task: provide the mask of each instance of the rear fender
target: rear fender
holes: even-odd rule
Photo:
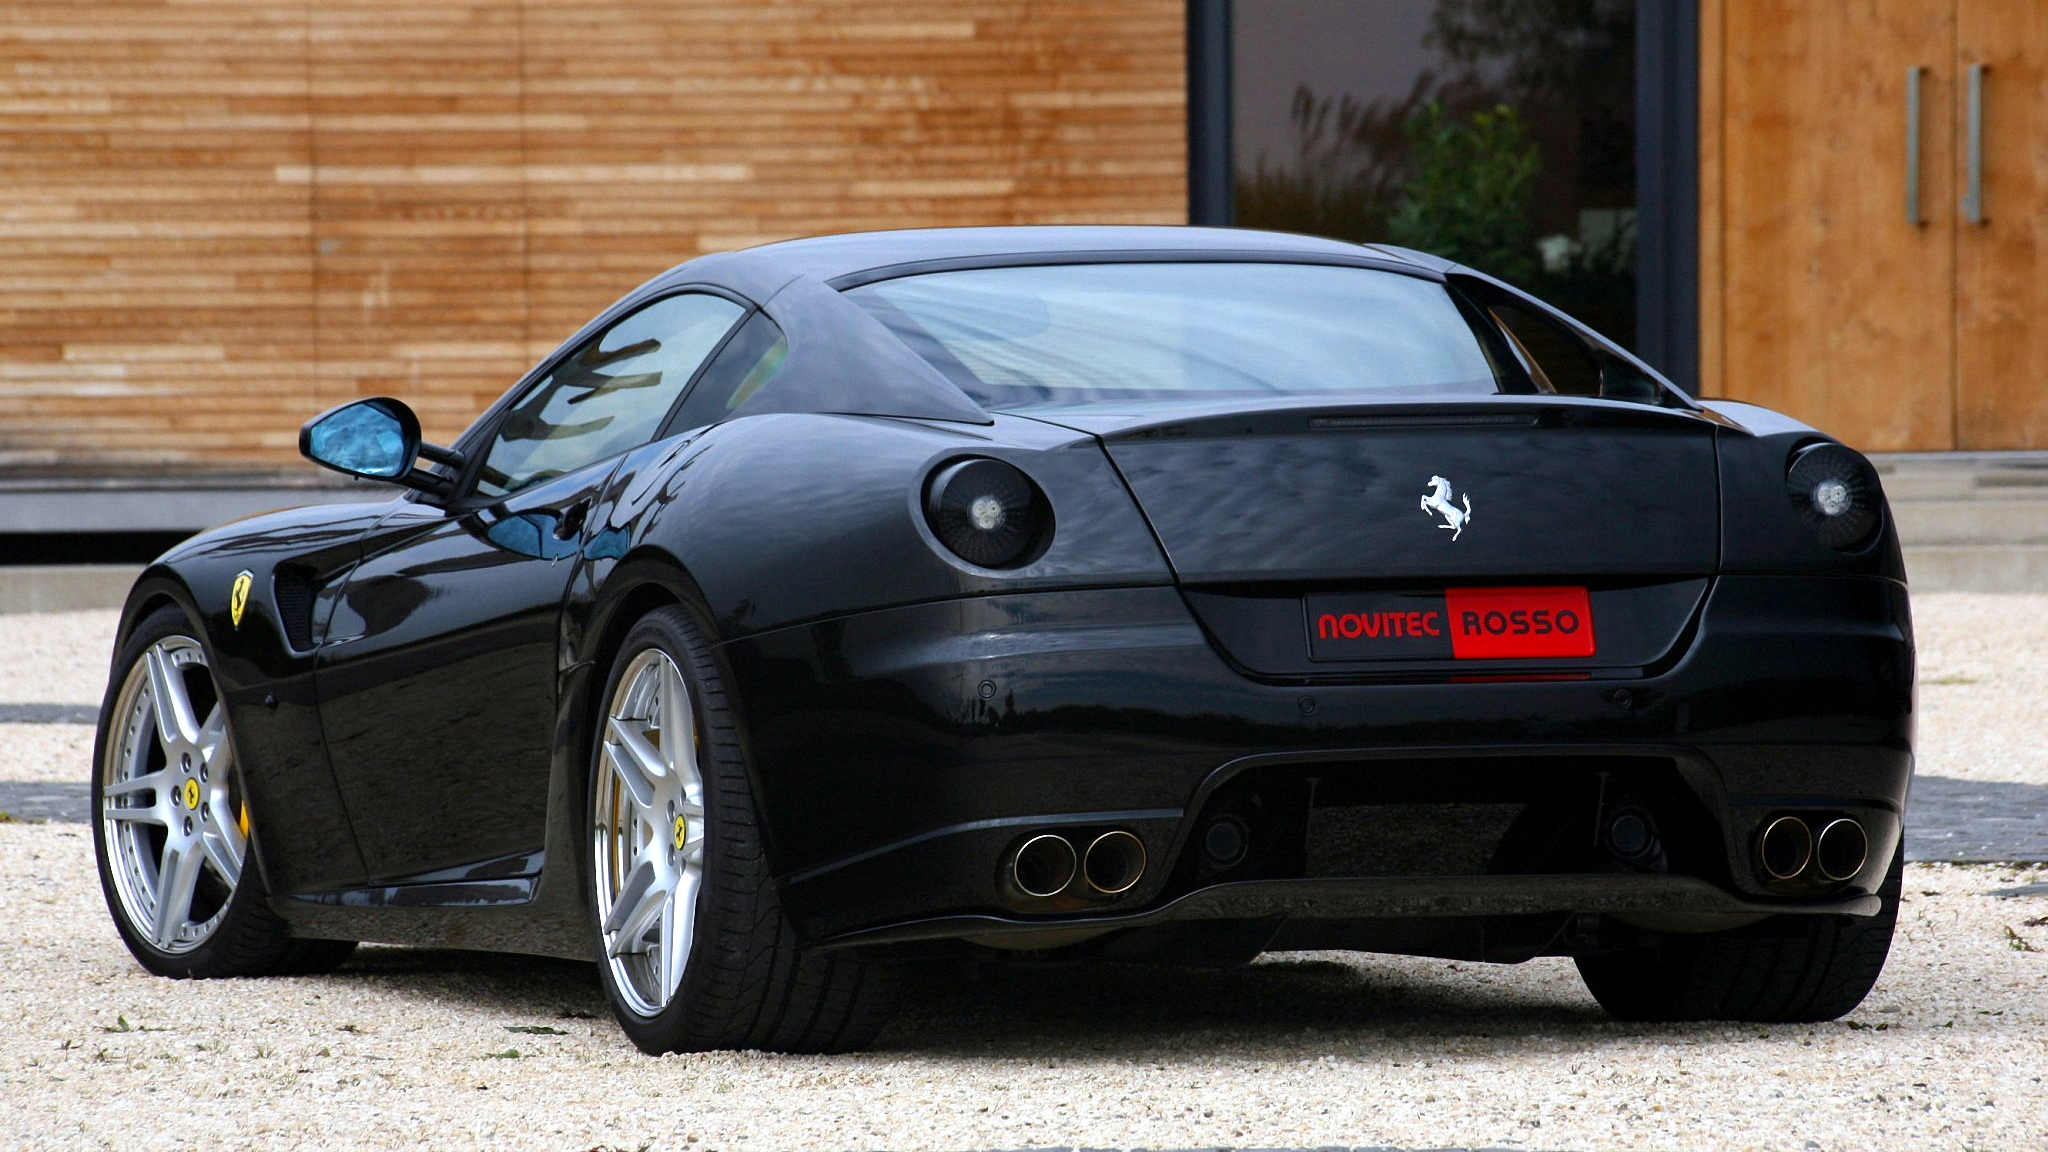
[[[1904,583],[1906,575],[1894,522],[1880,490],[1881,522],[1877,534],[1864,546],[1844,551],[1824,546],[1802,521],[1785,485],[1793,454],[1810,444],[1838,441],[1797,420],[1765,408],[1733,401],[1703,401],[1704,408],[1722,421],[1717,433],[1717,456],[1723,507],[1722,571],[1734,573],[1795,573],[1872,576]]]
[[[647,550],[676,559],[718,641],[820,618],[907,603],[1042,588],[1171,583],[1165,559],[1107,457],[1094,437],[1015,418],[998,419],[999,438],[959,425],[898,419],[810,414],[766,414],[735,420],[643,448],[624,461],[593,518],[600,525],[586,550],[593,589],[610,582],[609,560]],[[929,533],[921,507],[925,482],[938,465],[963,456],[993,456],[1014,463],[1040,486],[1052,505],[1055,528],[1047,550],[1028,566],[1004,571],[978,568],[952,555]]]

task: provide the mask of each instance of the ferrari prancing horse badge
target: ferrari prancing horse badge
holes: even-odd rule
[[[232,625],[238,629],[244,614],[253,582],[253,572],[245,570],[235,576],[231,589],[229,608]]]
[[[1451,483],[1443,476],[1433,475],[1428,482],[1430,491],[1420,499],[1420,509],[1433,517],[1441,516],[1445,522],[1435,526],[1453,531],[1453,542],[1459,538],[1471,515],[1469,492],[1462,497],[1462,510],[1456,503]]]

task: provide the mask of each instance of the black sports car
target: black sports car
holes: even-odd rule
[[[882,1026],[904,960],[943,954],[1239,962],[1271,949],[1355,949],[1495,961],[1572,955],[1600,1004],[1624,1019],[1820,1020],[1857,1005],[1883,966],[1899,901],[1901,821],[1911,767],[1914,652],[1900,551],[1872,465],[1816,430],[1753,405],[1690,400],[1625,351],[1497,279],[1412,251],[1254,232],[1171,228],[1010,228],[841,235],[694,259],[630,292],[560,347],[447,447],[423,443],[411,410],[387,397],[340,406],[305,425],[300,446],[317,463],[406,489],[394,499],[275,512],[198,535],[148,568],[126,603],[96,752],[95,825],[105,892],[119,930],[146,969],[174,977],[327,969],[363,939],[594,959],[625,1031],[643,1049],[851,1049]]]

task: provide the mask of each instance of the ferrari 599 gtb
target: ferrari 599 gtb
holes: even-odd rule
[[[643,1049],[847,1050],[885,1023],[903,961],[950,954],[1240,963],[1266,950],[1349,949],[1504,962],[1570,955],[1602,1006],[1621,1019],[1821,1020],[1856,1006],[1883,966],[1899,902],[1901,823],[1911,763],[1914,650],[1900,551],[1873,466],[1814,428],[1749,404],[1692,400],[1600,335],[1495,278],[1411,251],[1253,232],[1168,228],[1019,228],[862,234],[782,243],[685,262],[606,308],[445,447],[427,443],[401,400],[369,397],[314,418],[300,439],[312,461],[395,489],[236,522],[190,539],[147,568],[125,606],[95,757],[94,817],[105,894],[121,934],[146,969],[175,977],[325,970],[366,940],[592,959],[627,1035]]]

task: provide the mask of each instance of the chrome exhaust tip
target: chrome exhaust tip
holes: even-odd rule
[[[1083,876],[1091,890],[1098,894],[1111,896],[1123,893],[1136,886],[1142,877],[1146,864],[1146,854],[1142,841],[1130,832],[1117,830],[1104,833],[1094,839],[1087,848],[1082,867]]]
[[[1814,839],[1811,830],[1804,820],[1794,816],[1781,816],[1771,821],[1758,837],[1758,855],[1762,867],[1772,879],[1782,881],[1794,879],[1803,872],[1813,855]]]
[[[1814,857],[1819,873],[1830,882],[1841,882],[1851,879],[1861,872],[1868,857],[1868,836],[1858,821],[1848,818],[1838,818],[1825,825],[1815,839]]]
[[[1063,836],[1047,833],[1031,837],[1018,847],[1010,861],[1010,879],[1018,891],[1035,898],[1052,897],[1064,891],[1073,881],[1077,868],[1077,856],[1074,846]]]

